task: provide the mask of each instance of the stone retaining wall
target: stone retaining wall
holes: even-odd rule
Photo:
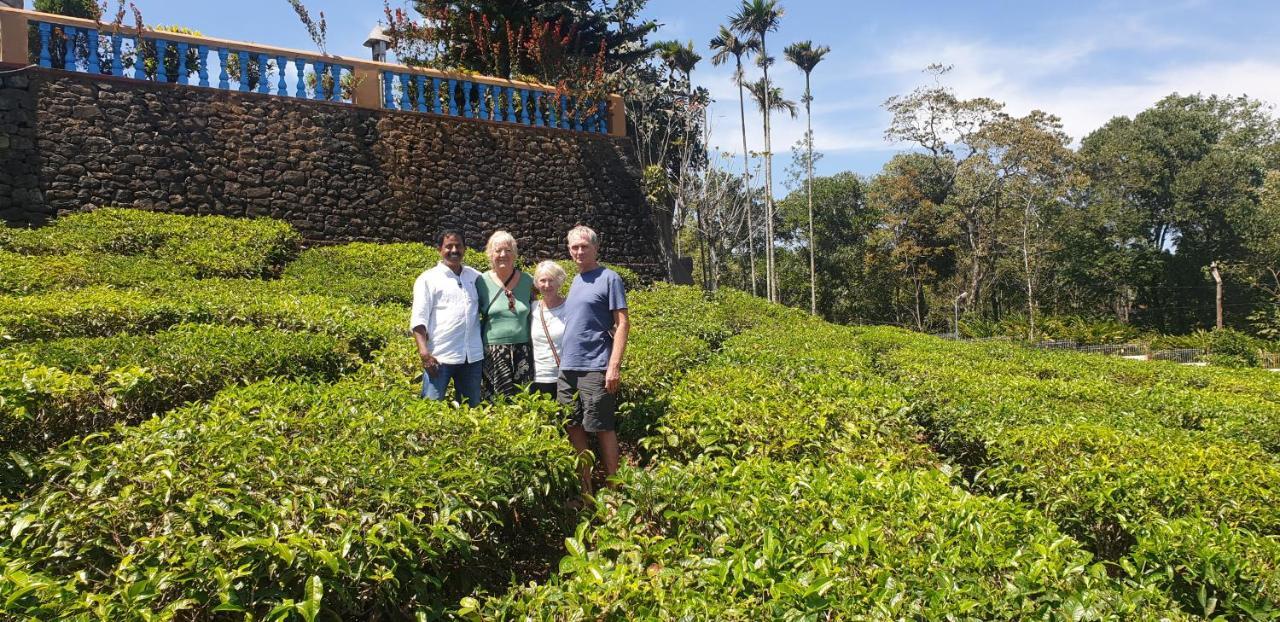
[[[272,217],[290,222],[308,239],[319,242],[368,241],[428,241],[444,227],[462,228],[476,247],[496,228],[513,232],[527,257],[565,257],[563,234],[576,223],[588,224],[601,232],[603,258],[657,278],[663,275],[656,228],[643,197],[639,169],[629,139],[559,130],[527,128],[422,114],[362,110],[336,104],[31,69],[3,76],[0,89],[0,217],[12,225],[40,225],[60,214],[112,204],[174,213]]]

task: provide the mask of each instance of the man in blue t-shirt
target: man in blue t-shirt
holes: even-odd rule
[[[564,330],[557,394],[560,403],[573,408],[567,430],[572,445],[580,452],[589,451],[587,432],[596,434],[607,474],[611,477],[617,472],[619,460],[615,421],[616,398],[620,383],[620,370],[629,332],[629,320],[624,285],[618,274],[598,264],[598,237],[595,231],[584,225],[571,230],[567,237],[570,254],[578,268],[565,303]],[[582,473],[583,492],[592,493],[590,466],[585,466]]]

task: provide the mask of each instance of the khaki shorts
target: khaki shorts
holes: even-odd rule
[[[557,398],[560,404],[573,407],[569,419],[570,425],[580,426],[587,432],[615,431],[616,395],[610,393],[605,390],[605,371],[578,371],[562,370],[557,383]]]

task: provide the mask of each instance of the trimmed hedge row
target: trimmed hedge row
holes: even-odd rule
[[[386,340],[402,334],[406,311],[400,308],[354,305],[342,299],[292,293],[275,282],[211,279],[199,281],[177,281],[139,285],[139,291],[125,291],[96,287],[73,291],[52,292],[20,297],[0,296],[0,335],[9,341],[24,342],[39,340],[110,336],[120,333],[149,333],[181,323],[212,323],[266,327],[322,333],[345,338],[361,356],[382,347]]]
[[[438,251],[429,244],[415,243],[380,244],[372,243],[351,243],[309,249],[288,265],[283,274],[283,281],[298,291],[329,296],[341,296],[360,303],[409,305],[412,301],[412,287],[417,276],[440,261]],[[490,270],[489,261],[483,252],[468,248],[463,263],[481,272]],[[604,264],[620,275],[629,290],[637,290],[642,284],[641,280],[632,270],[610,264]],[[570,277],[566,281],[566,288],[577,270],[572,261],[557,261]],[[534,265],[521,266],[532,275]]]
[[[196,277],[263,276],[275,274],[299,251],[301,238],[286,222],[269,219],[243,219],[215,216],[188,217],[130,209],[108,208],[60,217],[47,227],[31,230],[8,229],[0,239],[0,249],[27,255],[63,255],[83,253],[152,257],[194,269]]]
[[[195,278],[196,272],[192,266],[173,263],[168,261],[144,257],[83,253],[66,255],[31,256],[0,250],[0,294],[29,294],[43,291],[73,289],[98,285],[106,285],[124,288],[131,287],[143,282],[169,281]]]
[[[1210,605],[1229,617],[1248,618],[1260,607],[1280,610],[1275,590],[1258,590],[1262,569],[1276,566],[1277,557],[1267,562],[1240,546],[1221,546],[1215,534],[1229,531],[1236,542],[1273,542],[1280,533],[1280,462],[1266,442],[1239,440],[1222,421],[1258,421],[1262,429],[1252,437],[1267,439],[1266,424],[1276,424],[1260,391],[1271,379],[1250,386],[1247,375],[1215,390],[1216,373],[1197,375],[1194,370],[1149,370],[1163,365],[1144,362],[1109,363],[1091,372],[1077,356],[1020,352],[1002,347],[962,348],[931,338],[876,328],[858,337],[873,355],[879,369],[902,384],[939,449],[969,468],[977,488],[991,494],[1016,496],[1039,509],[1105,559],[1113,560],[1140,584],[1152,583],[1170,590],[1186,610],[1202,614]],[[1170,524],[1196,525],[1171,535],[1165,527]],[[1137,408],[1141,399],[1157,400],[1158,407]],[[1254,407],[1233,410],[1240,398]],[[1197,421],[1197,425],[1174,425],[1180,421]],[[1159,391],[1170,386],[1173,399]]]
[[[103,430],[118,422],[131,422],[195,400],[208,399],[224,387],[272,376],[332,379],[357,367],[360,358],[349,352],[347,343],[331,336],[290,333],[269,329],[199,325],[185,325],[152,335],[60,340],[23,345],[4,351],[0,361],[0,452],[33,455],[74,436]],[[8,471],[4,480],[20,479],[16,473]]]
[[[270,381],[222,393],[211,403],[196,404],[122,431],[117,443],[69,443],[45,461],[45,482],[38,492],[0,516],[0,530],[12,537],[0,540],[0,600],[11,615],[43,619],[210,619],[214,618],[395,619],[441,615],[477,584],[500,587],[521,548],[562,534],[563,501],[576,487],[576,458],[560,432],[550,401],[527,398],[481,410],[455,409],[367,379],[328,387]]]
[[[859,466],[782,462],[753,457],[736,462],[700,460],[688,465],[664,462],[646,471],[627,471],[620,490],[605,493],[594,514],[567,543],[569,555],[560,562],[560,574],[547,584],[524,587],[483,601],[465,600],[459,614],[476,619],[577,620],[651,619],[656,620],[737,620],[900,619],[1013,620],[1036,619],[1186,619],[1158,591],[1123,587],[1050,522],[1012,502],[972,496],[951,485],[951,478],[935,470],[885,471]]]

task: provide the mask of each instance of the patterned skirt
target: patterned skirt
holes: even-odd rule
[[[485,358],[483,367],[482,396],[483,401],[492,401],[499,396],[513,396],[520,390],[520,386],[532,383],[534,378],[533,350],[531,342],[522,344],[497,344],[485,346]]]

